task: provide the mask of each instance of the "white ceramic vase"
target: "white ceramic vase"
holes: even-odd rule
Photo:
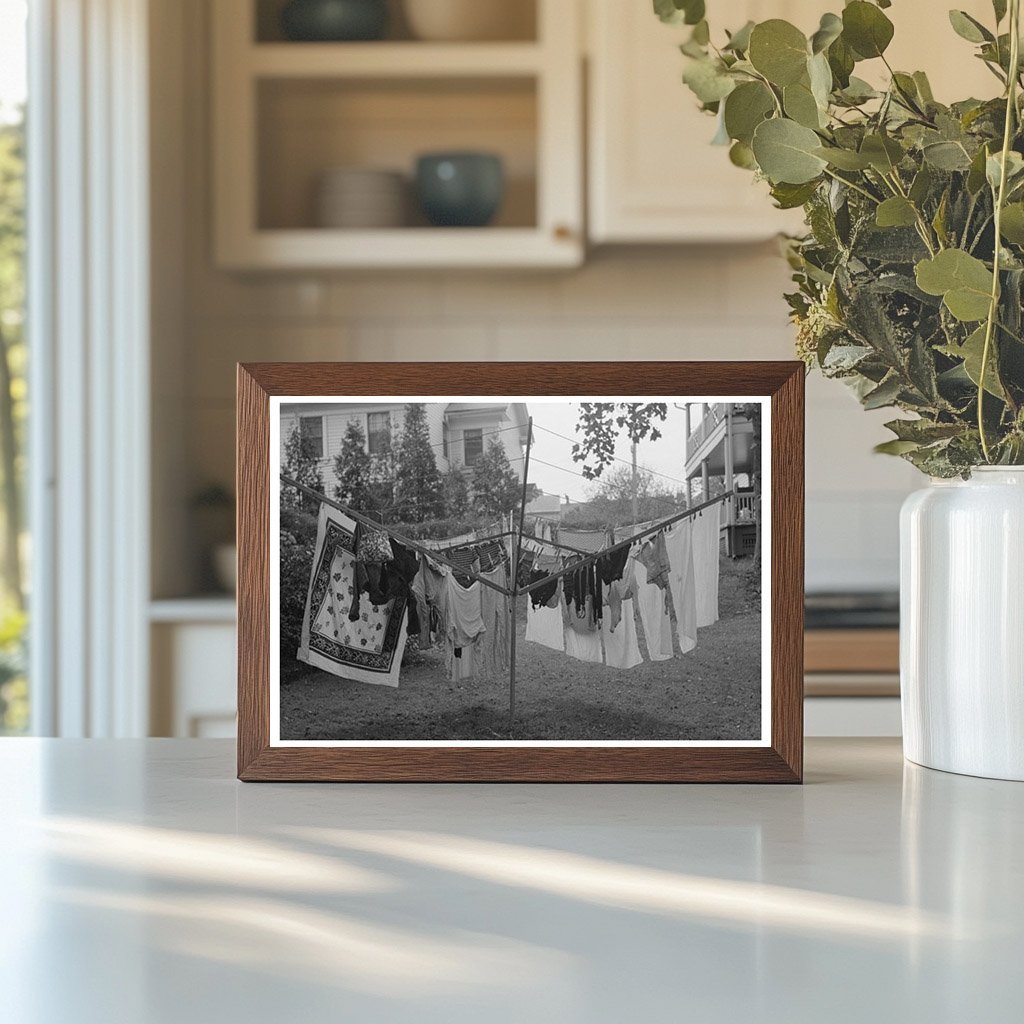
[[[901,514],[901,607],[900,652],[904,753],[908,759],[923,766],[963,774],[1024,781],[1024,467],[980,467],[969,481],[937,481],[907,498]]]

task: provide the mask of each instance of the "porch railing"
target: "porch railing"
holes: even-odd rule
[[[731,501],[724,502],[721,507],[721,523],[723,527],[747,522],[754,523],[757,517],[757,505],[756,496],[751,493],[736,493]]]
[[[686,442],[686,449],[687,459],[691,458],[704,442],[718,427],[726,419],[727,407],[726,403],[715,403],[708,406],[706,413],[692,430]]]

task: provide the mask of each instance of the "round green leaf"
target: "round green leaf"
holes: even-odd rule
[[[671,24],[685,23],[693,26],[705,17],[705,0],[654,0],[653,4],[655,13],[663,22]]]
[[[781,19],[770,19],[755,26],[751,33],[747,57],[751,63],[769,82],[782,87],[796,83],[805,73],[809,52],[807,39],[795,26]]]
[[[1001,219],[1001,234],[1004,239],[1014,244],[1024,246],[1024,203],[1014,203],[1008,205],[1003,209]]]
[[[915,271],[918,287],[927,294],[942,296],[947,307],[956,318],[965,322],[973,322],[987,317],[989,311],[992,273],[983,262],[960,249],[946,249],[936,255],[917,264]]]
[[[756,127],[775,110],[775,101],[769,89],[762,82],[747,82],[739,85],[728,97],[725,102],[725,126],[731,138],[749,145]]]
[[[739,29],[730,35],[729,40],[724,49],[733,51],[739,53],[745,53],[749,46],[750,36],[752,31],[755,26],[755,22],[749,20]]]
[[[757,170],[757,164],[752,150],[749,145],[741,141],[736,141],[730,149],[729,154],[730,161],[736,166],[748,170]]]
[[[695,58],[688,60],[683,76],[683,81],[702,103],[708,104],[720,101],[732,92],[736,84],[732,77],[721,67],[717,60]]]
[[[819,29],[811,36],[811,45],[813,54],[820,54],[825,50],[839,37],[843,30],[843,21],[836,15],[829,12],[821,16]]]
[[[910,226],[914,224],[917,218],[914,206],[909,200],[899,196],[895,196],[887,199],[880,203],[876,210],[875,221],[877,226],[881,228]]]
[[[843,38],[857,56],[863,59],[879,57],[884,53],[894,35],[894,25],[879,8],[865,0],[853,0],[843,10]]]
[[[778,118],[760,123],[754,133],[752,143],[753,153],[762,172],[773,183],[802,184],[815,180],[826,167],[826,162],[814,152],[820,147],[820,140],[815,132],[788,119]]]
[[[807,81],[803,81],[786,86],[783,91],[783,106],[787,117],[801,125],[813,129],[822,128],[822,113]]]
[[[903,149],[897,141],[887,136],[876,134],[865,135],[861,143],[860,152],[869,162],[872,167],[883,173],[891,173],[898,165],[904,156]]]

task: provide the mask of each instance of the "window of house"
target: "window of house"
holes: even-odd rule
[[[391,444],[391,421],[389,412],[368,413],[367,422],[367,432],[368,450],[371,455],[379,454],[388,450]]]
[[[299,421],[300,427],[300,435],[303,444],[303,448],[308,454],[317,458],[325,457],[324,440],[324,418],[320,416],[301,416]]]
[[[466,466],[474,466],[483,453],[483,432],[482,428],[472,428],[463,430],[464,459]]]

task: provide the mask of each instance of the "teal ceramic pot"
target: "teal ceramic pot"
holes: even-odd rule
[[[287,39],[294,41],[366,41],[381,39],[386,32],[388,16],[387,0],[291,0],[282,11],[281,17],[282,29]]]
[[[501,158],[493,154],[477,152],[428,153],[418,159],[416,175],[416,188],[421,205],[430,223],[436,226],[467,227],[485,226],[495,217],[504,196],[504,172]]]

